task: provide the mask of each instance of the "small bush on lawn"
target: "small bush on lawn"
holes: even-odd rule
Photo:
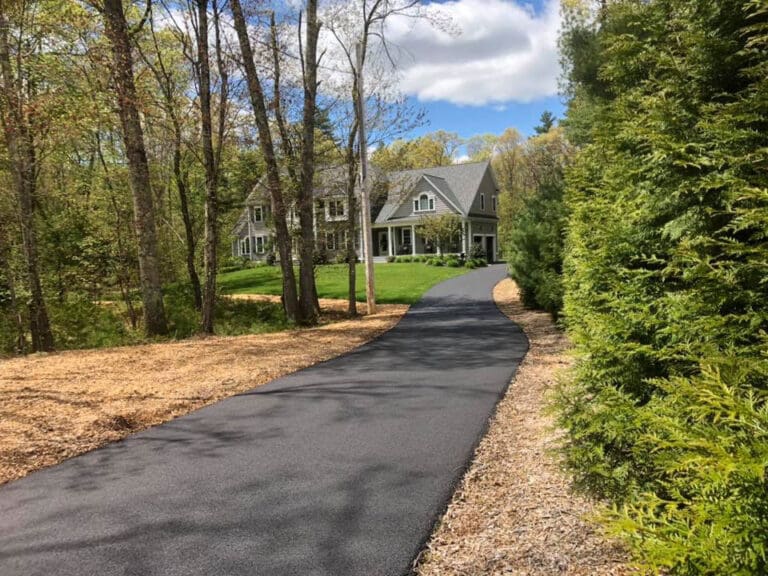
[[[408,263],[412,262],[412,257],[410,256],[401,256],[400,258],[399,256],[397,262]]]
[[[236,257],[230,256],[225,258],[224,258],[219,267],[219,272],[224,273],[237,271],[245,269],[249,267],[250,261],[247,257]]]
[[[477,267],[474,261],[470,259],[465,262],[464,266],[469,269],[474,269]]]
[[[451,267],[457,268],[461,265],[458,259],[459,258],[454,257],[450,257],[446,258],[445,263],[446,266]]]
[[[334,255],[333,262],[335,264],[347,264],[348,260],[346,251],[339,251]]]
[[[396,256],[387,256],[386,258],[386,262],[391,263],[395,263],[397,260]]]

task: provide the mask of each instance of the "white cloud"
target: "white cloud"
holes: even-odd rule
[[[448,3],[432,4],[427,7],[451,18],[453,25],[462,32],[457,35],[433,26],[428,21],[394,17],[387,26],[388,39],[399,48],[400,89],[424,101],[446,101],[461,105],[481,105],[526,102],[556,94],[559,69],[557,42],[560,21],[558,0],[548,0],[539,14],[513,0],[456,0]]]

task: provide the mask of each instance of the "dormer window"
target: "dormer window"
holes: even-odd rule
[[[418,198],[414,199],[414,212],[420,212],[435,211],[435,197],[426,193],[421,193]]]
[[[264,210],[262,205],[251,206],[251,222],[255,223],[264,221]]]
[[[497,210],[497,196],[494,195],[492,198],[492,207],[494,214]]]
[[[485,210],[485,198],[484,194],[480,194],[480,206],[481,210]]]

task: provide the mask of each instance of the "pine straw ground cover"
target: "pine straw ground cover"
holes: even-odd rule
[[[177,342],[37,355],[0,361],[0,484],[160,423],[350,350],[392,328],[408,308],[402,305],[380,306],[377,314],[351,320],[343,319],[346,302],[321,300],[325,325],[315,328],[245,336],[200,338]]]
[[[517,286],[508,278],[495,287],[494,297],[501,310],[523,328],[530,341],[530,349],[496,412],[487,434],[478,447],[473,461],[443,517],[419,559],[416,569],[417,576],[471,576],[505,574],[520,576],[617,576],[634,573],[626,566],[627,558],[620,546],[601,537],[587,518],[594,510],[593,503],[572,493],[552,451],[558,441],[558,435],[544,409],[546,394],[553,385],[558,372],[570,365],[567,337],[554,326],[548,314],[524,309],[520,301]]]

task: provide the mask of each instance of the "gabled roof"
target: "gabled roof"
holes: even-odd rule
[[[388,198],[375,223],[384,223],[393,215],[408,196],[407,188],[413,188],[421,179],[425,180],[435,188],[450,204],[454,204],[464,216],[468,215],[486,172],[491,164],[487,161],[477,162],[395,172],[388,174],[389,181],[392,185]]]

